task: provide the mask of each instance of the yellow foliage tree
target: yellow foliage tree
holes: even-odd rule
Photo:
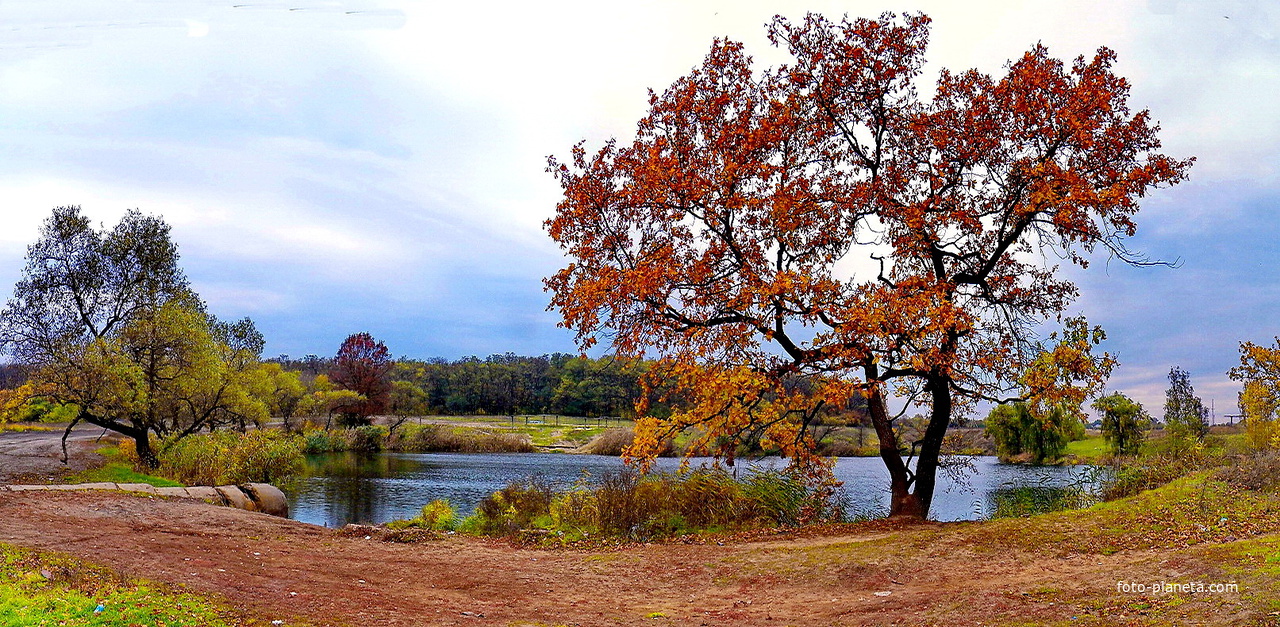
[[[1251,445],[1258,449],[1269,448],[1280,448],[1280,364],[1280,338],[1276,338],[1275,346],[1261,346],[1248,342],[1240,342],[1240,365],[1227,372],[1229,377],[1244,384],[1239,396],[1239,406],[1245,420],[1247,437]]]
[[[29,401],[39,396],[34,383],[27,382],[17,388],[0,390],[0,424],[8,422],[15,422],[21,418],[22,410]]]

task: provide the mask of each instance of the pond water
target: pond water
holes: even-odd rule
[[[587,475],[589,479],[624,467],[618,457],[562,454],[475,454],[441,453],[419,454],[387,453],[364,455],[340,453],[307,457],[308,475],[287,490],[291,517],[302,522],[334,527],[350,523],[379,523],[416,516],[423,505],[435,499],[447,499],[462,516],[471,513],[480,500],[513,481],[537,475],[554,485],[567,486]],[[975,470],[959,484],[941,472],[930,516],[941,521],[984,519],[991,512],[991,494],[1002,488],[1027,485],[1060,486],[1088,481],[1087,467],[1035,467],[1001,464],[993,457],[973,457]],[[888,512],[888,474],[879,458],[840,458],[834,468],[852,510],[867,513]],[[676,470],[680,459],[658,459],[658,470]],[[750,464],[762,467],[782,467],[784,460],[768,459]],[[711,461],[694,459],[693,466]]]

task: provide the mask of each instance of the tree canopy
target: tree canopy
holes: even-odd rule
[[[375,340],[370,334],[361,332],[348,336],[341,345],[334,360],[330,378],[339,388],[351,391],[363,397],[360,401],[349,405],[341,412],[345,427],[360,424],[369,424],[371,416],[383,414],[390,406],[392,386],[389,376],[393,365],[389,350],[383,342]]]
[[[1061,458],[1069,441],[1068,435],[1072,422],[1079,423],[1062,405],[1052,407],[1046,414],[1035,415],[1026,402],[999,404],[991,410],[985,421],[985,430],[995,444],[999,458],[1004,462],[1025,461],[1038,465]]]
[[[546,229],[572,262],[546,281],[553,304],[585,349],[605,337],[621,356],[657,355],[667,384],[690,403],[667,418],[643,417],[631,455],[643,461],[652,457],[666,434],[692,425],[721,440],[759,432],[802,467],[822,473],[811,433],[815,411],[865,397],[891,477],[891,513],[925,517],[929,508],[944,434],[959,404],[1006,395],[1041,349],[1032,329],[1062,313],[1078,292],[1053,259],[1085,266],[1098,248],[1128,263],[1146,262],[1123,244],[1134,233],[1139,201],[1150,189],[1180,182],[1192,162],[1159,154],[1158,128],[1147,111],[1130,111],[1127,81],[1111,72],[1116,56],[1109,48],[1064,64],[1039,44],[1009,64],[1003,76],[942,70],[928,99],[918,93],[930,19],[921,14],[835,21],[811,13],[799,24],[775,17],[768,36],[791,54],[787,65],[759,69],[737,42],[716,39],[702,64],[651,99],[631,143],[610,141],[592,155],[579,143],[566,163],[552,157],[547,168],[560,182],[564,195]],[[924,436],[904,447],[918,456],[914,467],[900,456],[888,399],[928,408]],[[799,376],[820,383],[820,395],[799,395],[787,386]]]
[[[1230,370],[1228,374],[1232,379],[1243,382],[1243,388],[1239,396],[1239,405],[1245,421],[1248,438],[1255,448],[1280,448],[1280,338],[1276,338],[1274,346],[1263,346],[1248,342],[1240,342],[1240,365]]]
[[[1099,398],[1092,404],[1093,408],[1102,413],[1102,428],[1103,436],[1115,455],[1136,455],[1140,453],[1142,445],[1145,440],[1145,433],[1151,426],[1152,420],[1140,403],[1119,392],[1115,392]]]
[[[1190,379],[1189,373],[1175,365],[1170,371],[1168,377],[1170,384],[1166,391],[1163,420],[1166,426],[1173,436],[1184,441],[1197,441],[1202,439],[1209,431],[1208,410],[1199,397],[1195,395]]]
[[[262,421],[268,416],[267,392],[258,360],[264,340],[249,319],[227,324],[208,314],[178,266],[178,250],[169,237],[169,228],[161,219],[130,210],[113,229],[96,230],[77,207],[58,207],[42,227],[39,240],[28,248],[27,264],[1,317],[0,334],[5,351],[30,369],[32,378],[43,396],[74,405],[79,409],[71,425],[83,420],[132,438],[144,464],[155,465],[151,435],[180,437],[204,429]]]

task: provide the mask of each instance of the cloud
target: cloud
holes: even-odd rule
[[[233,311],[242,316],[253,316],[265,312],[278,312],[287,310],[295,305],[295,300],[288,295],[275,291],[261,289],[245,288],[238,284],[229,284],[197,283],[192,286],[214,312],[223,311]]]
[[[421,356],[574,350],[568,333],[556,328],[540,279],[566,263],[540,228],[558,200],[559,188],[543,171],[547,154],[563,155],[581,138],[595,146],[613,136],[627,142],[646,108],[646,88],[662,89],[700,62],[714,36],[738,38],[763,65],[782,59],[765,39],[763,25],[777,12],[798,20],[806,10],[870,17],[901,6],[890,2],[679,2],[421,3],[348,0],[119,2],[18,0],[0,6],[0,189],[0,284],[16,280],[25,246],[53,205],[81,203],[92,217],[111,224],[126,207],[161,214],[172,224],[189,273],[219,315],[258,319],[273,351],[330,353],[351,331],[370,330],[398,351]],[[1145,204],[1135,245],[1158,258],[1183,260],[1180,270],[1097,265],[1078,275],[1083,295],[1076,308],[1107,327],[1123,363],[1113,384],[1160,403],[1169,365],[1189,368],[1198,389],[1224,403],[1235,397],[1225,376],[1239,339],[1263,341],[1275,333],[1270,317],[1280,302],[1274,255],[1280,72],[1274,10],[1262,3],[1159,2],[916,3],[935,18],[925,84],[943,67],[1000,72],[1003,64],[1040,40],[1066,59],[1108,45],[1119,52],[1118,71],[1133,80],[1133,106],[1153,110],[1170,155],[1199,157],[1190,183],[1154,194]]]

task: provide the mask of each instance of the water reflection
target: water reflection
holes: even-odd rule
[[[377,523],[415,516],[423,504],[438,498],[448,499],[461,514],[469,514],[481,499],[510,482],[537,475],[555,485],[564,486],[623,468],[617,457],[556,454],[365,454],[342,453],[308,456],[308,476],[288,490],[292,517],[303,522],[336,527],[351,522]],[[959,483],[946,475],[940,476],[931,517],[938,520],[971,520],[985,517],[992,508],[991,494],[1016,485],[1065,485],[1088,481],[1084,467],[1030,467],[1000,464],[993,457],[974,458],[975,472]],[[834,471],[843,484],[849,506],[856,512],[874,513],[888,509],[887,472],[879,458],[840,458]],[[676,470],[679,459],[659,459],[658,470]],[[778,460],[764,460],[754,465],[769,467],[782,462]],[[710,460],[694,460],[696,465]]]
[[[386,518],[385,495],[375,487],[377,482],[409,474],[419,469],[420,464],[414,460],[392,455],[376,455],[348,453],[307,456],[307,478],[295,489],[299,495],[292,495],[297,504],[291,503],[291,509],[300,508],[310,517],[323,516],[318,520],[308,520],[295,514],[293,518],[329,525],[363,521],[380,522],[395,518]],[[305,500],[298,500],[299,496],[304,496]]]

